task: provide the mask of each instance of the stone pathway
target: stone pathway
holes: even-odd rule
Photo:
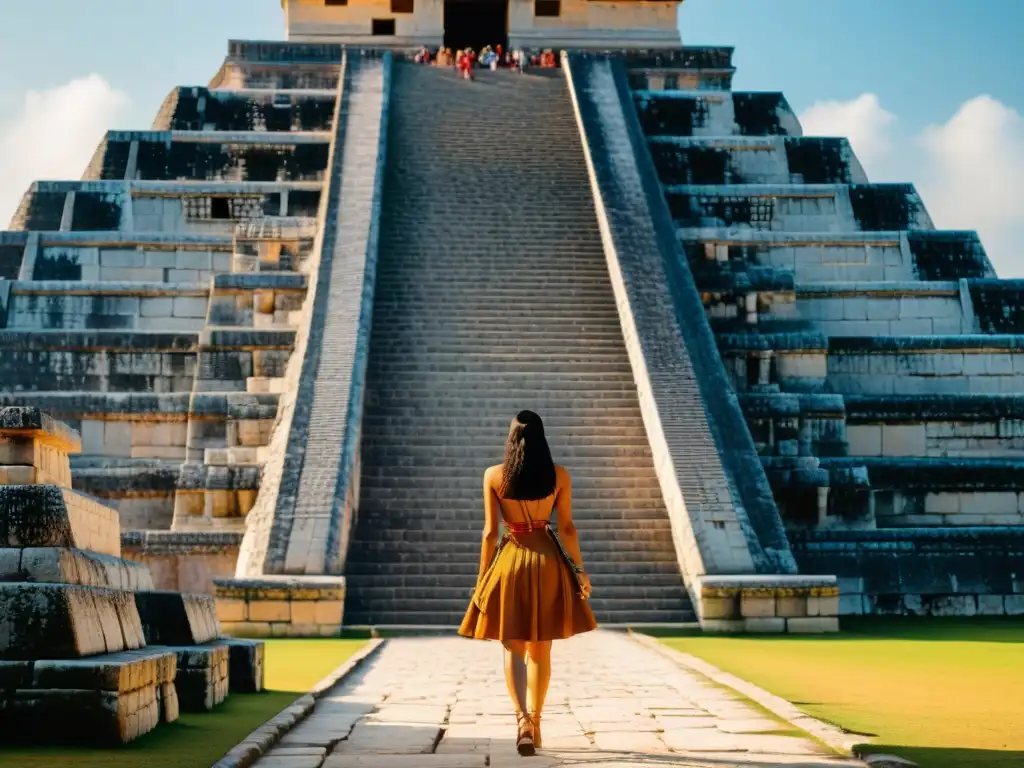
[[[809,739],[778,734],[785,727],[742,700],[619,633],[598,631],[554,644],[554,674],[543,722],[544,748],[533,758],[520,758],[514,748],[515,721],[503,679],[500,645],[451,637],[393,638],[369,665],[339,685],[317,704],[316,711],[255,765],[259,768],[492,768],[599,765],[605,768],[676,765],[697,768],[731,768],[739,766],[819,768],[864,765],[858,761],[837,758]]]

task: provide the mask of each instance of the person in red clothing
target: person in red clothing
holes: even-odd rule
[[[459,52],[458,61],[458,66],[461,77],[468,80],[472,80],[472,67],[473,65],[471,52],[468,50],[464,50]]]

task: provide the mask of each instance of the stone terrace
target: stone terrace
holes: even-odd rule
[[[802,569],[840,574],[841,613],[1022,613],[1022,585],[1012,578],[1021,550],[1024,511],[1017,492],[1024,459],[1019,431],[1019,402],[1024,390],[1019,281],[998,281],[975,233],[936,230],[912,184],[871,184],[845,139],[805,137],[782,95],[699,91],[634,81],[635,112],[682,247],[680,270],[696,282],[732,386],[737,392]]]
[[[170,94],[151,131],[111,131],[78,182],[42,182],[29,189],[7,232],[0,233],[0,405],[40,406],[82,432],[82,454],[72,459],[74,487],[113,504],[121,514],[127,552],[151,564],[162,587],[212,590],[212,577],[233,574],[246,514],[254,504],[297,328],[301,326],[307,286],[306,262],[313,249],[335,104],[334,92],[268,92],[185,87]]]

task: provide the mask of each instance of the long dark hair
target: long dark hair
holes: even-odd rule
[[[511,422],[502,469],[502,476],[499,494],[503,498],[528,501],[546,498],[554,493],[556,484],[555,467],[545,435],[542,420],[535,412],[525,410],[518,413]]]

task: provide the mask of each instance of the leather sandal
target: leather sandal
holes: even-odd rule
[[[516,745],[519,756],[531,756],[535,755],[536,746],[535,741],[535,726],[533,721],[530,716],[521,712],[517,712],[517,734]]]
[[[541,716],[539,713],[535,713],[529,716],[533,724],[533,738],[535,749],[542,749],[541,726]]]

